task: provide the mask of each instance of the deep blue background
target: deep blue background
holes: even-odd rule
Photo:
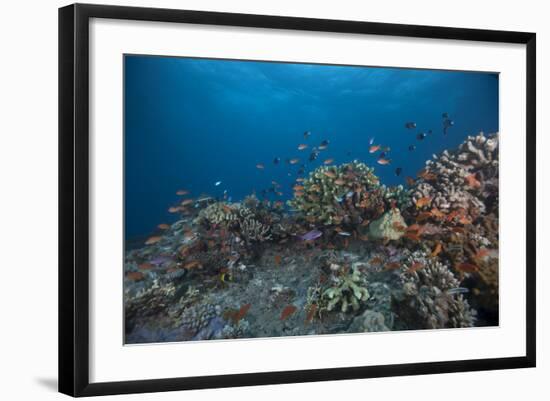
[[[203,194],[221,197],[225,189],[235,202],[255,190],[267,189],[273,180],[283,184],[284,200],[289,198],[299,165],[290,166],[284,163],[285,158],[301,157],[309,172],[328,158],[335,158],[335,164],[357,159],[374,166],[383,183],[393,185],[404,182],[405,175],[414,176],[432,154],[459,145],[468,134],[498,131],[498,74],[480,73],[239,61],[215,60],[126,55],[125,63],[125,226],[127,239],[151,233],[160,222],[172,222],[176,217],[166,212],[179,198],[174,193],[179,189],[189,189],[193,198]],[[375,136],[375,143],[391,147],[391,166],[376,165],[376,157],[368,153],[368,140]],[[330,140],[329,149],[321,153],[316,163],[307,162],[310,149],[325,139]],[[448,112],[455,123],[446,137],[442,132],[442,112]],[[416,139],[417,132],[433,129],[433,134],[421,142]],[[408,121],[416,121],[417,130],[407,130],[403,125]],[[307,143],[311,147],[304,151],[296,150],[299,143]],[[403,167],[403,173],[399,178],[394,173],[396,167]],[[279,166],[272,163],[273,157],[282,157]],[[265,163],[265,170],[256,170],[256,163]],[[309,129],[313,134],[306,140],[302,134]],[[406,150],[411,143],[418,147],[414,152]],[[219,187],[214,186],[215,181],[223,181]]]

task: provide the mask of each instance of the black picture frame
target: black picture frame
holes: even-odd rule
[[[72,396],[88,396],[258,385],[412,375],[534,367],[536,363],[536,312],[535,308],[536,228],[535,170],[536,160],[536,34],[532,33],[410,25],[211,12],[98,5],[74,4],[59,9],[59,343],[59,391]],[[515,357],[388,365],[222,375],[95,383],[89,382],[89,221],[89,115],[89,70],[89,22],[91,18],[152,21],[213,25],[377,35],[524,44],[526,48],[526,132],[527,136],[526,217],[526,355]]]

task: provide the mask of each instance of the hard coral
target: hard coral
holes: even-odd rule
[[[341,304],[340,310],[345,313],[348,312],[350,305],[354,312],[358,310],[360,306],[360,302],[365,302],[369,297],[369,293],[366,287],[366,281],[361,272],[357,268],[347,272],[344,271],[333,277],[331,286],[323,291],[321,298],[326,302],[326,311],[333,311],[337,305]]]
[[[492,209],[495,203],[498,205],[498,199],[488,202],[486,201],[498,196],[498,133],[487,137],[482,133],[474,137],[470,136],[453,153],[446,150],[441,154],[426,162],[426,168],[419,174],[419,178],[412,189],[412,198],[415,203],[422,199],[430,199],[429,203],[422,207],[427,210],[434,208],[446,213],[456,210],[464,210],[473,214],[486,213],[487,202]]]
[[[398,314],[408,329],[427,329],[473,327],[476,317],[476,311],[470,308],[468,301],[456,290],[460,288],[460,283],[448,267],[434,258],[430,258],[427,254],[421,251],[416,251],[407,258],[400,272],[399,277],[403,289],[395,297]]]
[[[359,224],[365,219],[377,218],[384,210],[384,195],[379,183],[378,177],[373,173],[373,169],[364,164],[356,161],[337,166],[322,166],[313,171],[303,183],[304,191],[296,193],[293,199],[288,202],[290,206],[302,213],[305,218],[313,222],[326,225],[352,223]]]

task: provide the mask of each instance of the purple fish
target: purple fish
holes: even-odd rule
[[[163,264],[172,260],[173,259],[167,256],[164,256],[160,255],[162,256],[157,256],[149,260],[150,263],[154,265],[159,266],[163,265]]]
[[[314,240],[322,236],[322,232],[318,230],[312,230],[307,233],[297,237],[301,240]]]

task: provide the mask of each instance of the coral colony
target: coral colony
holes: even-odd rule
[[[498,181],[499,177],[498,134],[469,136],[456,150],[446,150],[427,161],[416,177],[406,177],[407,186],[386,187],[376,175],[373,168],[358,160],[336,166],[330,158],[319,167],[295,180],[292,198],[286,202],[270,200],[262,195],[251,194],[239,202],[207,196],[191,198],[188,190],[177,190],[180,202],[168,210],[178,218],[174,224],[160,224],[156,235],[149,238],[139,248],[127,251],[125,261],[124,299],[126,343],[245,338],[473,327],[498,325]],[[370,140],[369,153],[378,154],[377,163],[384,165],[391,163],[387,150]],[[298,145],[298,150],[307,152],[311,161],[330,145],[324,141],[310,151],[307,144]],[[298,164],[298,160],[274,158],[273,164]],[[444,114],[444,134],[454,123]],[[281,188],[274,180],[269,191],[277,194]],[[405,128],[413,130],[417,124],[408,121]],[[262,171],[266,165],[259,163],[255,167]],[[304,135],[306,141],[311,134],[308,130]],[[430,132],[418,137],[422,141]]]

